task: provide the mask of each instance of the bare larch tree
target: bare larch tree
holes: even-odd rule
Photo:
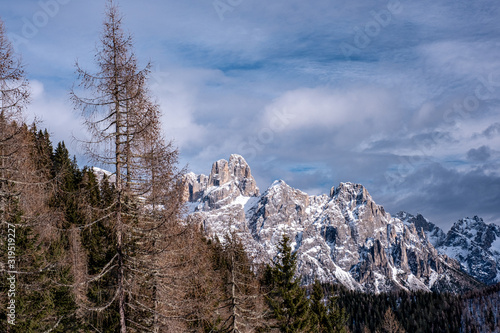
[[[11,122],[22,120],[22,111],[29,99],[29,88],[27,79],[25,77],[23,65],[19,57],[17,57],[10,42],[7,37],[3,21],[0,18],[0,212],[2,212],[2,224],[5,220],[5,215],[6,210],[3,208],[7,194],[7,181],[9,173],[16,169],[9,167],[19,147],[15,139],[20,133],[20,128],[17,126],[10,126]]]
[[[102,211],[112,211],[112,227],[116,253],[106,266],[116,274],[114,286],[116,292],[108,304],[88,308],[101,311],[116,303],[119,315],[119,332],[125,333],[130,326],[139,331],[159,331],[160,319],[163,315],[159,308],[158,289],[161,284],[165,253],[172,247],[172,233],[182,233],[182,228],[177,228],[182,206],[180,172],[176,167],[178,152],[171,144],[167,144],[161,135],[160,112],[159,107],[153,100],[147,86],[147,78],[150,71],[150,63],[140,70],[133,49],[132,37],[125,33],[122,27],[122,19],[114,2],[110,0],[107,4],[106,20],[95,59],[99,70],[95,75],[85,71],[77,64],[77,71],[80,81],[78,87],[72,89],[71,96],[76,108],[81,111],[92,139],[83,142],[89,155],[97,162],[114,168],[114,178],[115,200]]]

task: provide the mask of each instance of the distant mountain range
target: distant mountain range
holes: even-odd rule
[[[208,235],[221,238],[232,230],[241,238],[250,257],[256,262],[268,262],[276,253],[276,246],[284,232],[293,239],[293,248],[298,254],[298,268],[303,284],[309,284],[318,279],[323,282],[340,283],[352,289],[376,293],[401,289],[460,293],[500,281],[500,227],[485,222],[477,217],[458,220],[447,234],[422,216],[401,212],[392,216],[375,203],[365,187],[359,184],[341,183],[328,194],[312,196],[291,187],[281,180],[275,182],[261,194],[258,188],[247,163],[241,155],[231,155],[229,161],[221,160],[214,163],[209,176],[190,173],[185,176],[185,199],[189,206],[188,218],[201,225]]]
[[[465,218],[456,222],[446,234],[439,228],[419,214],[416,217],[405,212],[400,212],[395,216],[404,222],[413,224],[418,228],[422,228],[433,246],[437,249],[440,254],[444,254],[451,258],[456,259],[460,264],[462,270],[482,282],[489,285],[500,282],[500,227],[494,224],[487,224],[480,218],[476,216],[472,218]]]

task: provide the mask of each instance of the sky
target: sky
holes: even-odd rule
[[[376,201],[392,214],[402,210],[415,214],[419,213],[446,230],[461,217],[478,215],[488,223],[500,223],[500,6],[493,0],[461,1],[356,0],[352,1],[322,0],[182,0],[120,0],[119,5],[125,29],[133,36],[136,54],[142,66],[152,61],[150,88],[162,109],[164,135],[180,149],[180,165],[196,173],[209,173],[213,162],[236,153],[245,157],[262,192],[276,179],[282,179],[290,185],[310,194],[326,193],[341,182],[362,183]],[[70,102],[69,91],[76,82],[75,61],[90,71],[95,71],[94,57],[102,29],[105,7],[104,0],[1,0],[0,14],[12,43],[22,57],[32,90],[32,101],[26,112],[27,120],[37,118],[50,132],[54,141],[65,141],[82,166],[89,163],[74,139],[85,137],[80,115]]]

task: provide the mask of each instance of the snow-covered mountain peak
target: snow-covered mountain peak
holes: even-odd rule
[[[340,193],[347,193],[352,195],[361,196],[366,195],[370,196],[366,190],[363,185],[349,182],[341,182],[336,189],[334,193],[337,197]]]
[[[208,178],[208,187],[216,186],[220,186],[233,181],[238,188],[243,196],[255,196],[259,195],[259,190],[253,177],[249,166],[243,157],[239,155],[234,154],[230,156],[229,162],[223,159],[220,160],[213,163],[211,172]]]
[[[417,229],[422,229],[431,243],[438,251],[438,252],[456,260],[460,263],[460,268],[475,278],[484,283],[489,284],[500,282],[500,227],[494,224],[486,224],[482,218],[477,217],[461,219],[454,223],[450,230],[446,233],[434,224],[419,214],[415,216],[405,212],[399,212],[396,216],[404,222],[414,224]]]
[[[417,230],[422,229],[427,235],[430,239],[431,242],[436,241],[437,243],[433,243],[434,246],[443,241],[445,237],[445,235],[441,229],[427,219],[422,215],[418,213],[416,216],[404,211],[401,211],[394,215],[394,217],[399,219],[404,223],[409,225],[411,224],[415,226]]]
[[[186,176],[186,198],[191,208],[189,218],[200,225],[209,236],[220,237],[230,231],[236,231],[254,262],[268,262],[276,253],[276,247],[283,234],[289,235],[298,256],[298,269],[304,284],[312,283],[316,279],[325,282],[340,282],[349,288],[377,292],[399,289],[418,289],[454,292],[473,289],[480,284],[466,274],[460,272],[458,262],[439,254],[430,242],[423,230],[410,221],[410,215],[401,216],[404,221],[385,212],[384,208],[376,204],[364,186],[348,182],[340,183],[337,188],[333,187],[329,195],[310,196],[280,180],[274,182],[260,195],[245,159],[238,155],[231,155],[229,161],[221,160],[214,163],[209,176]],[[419,220],[421,216],[412,217]]]
[[[378,207],[374,202],[371,196],[367,190],[363,185],[359,184],[352,183],[346,182],[348,183],[340,183],[337,188],[333,192],[332,198],[343,208],[347,208],[352,209],[358,208],[359,209],[368,207],[369,208],[379,208],[384,209],[382,207]],[[385,214],[385,210],[384,212],[381,214]]]
[[[251,177],[251,173],[250,168],[245,159],[240,155],[236,154],[231,154],[228,163],[231,170],[232,175],[234,175],[238,177],[243,177],[247,178]]]
[[[485,250],[496,251],[500,253],[500,249],[496,249],[496,244],[500,238],[500,227],[494,224],[486,224],[483,219],[476,216],[472,218],[465,218],[458,221],[451,228],[450,232],[461,236],[461,238],[467,239],[467,244],[478,246]]]
[[[288,186],[288,185],[284,180],[278,179],[280,180],[274,180],[272,184],[269,187],[269,189],[273,188],[277,188],[283,186]]]
[[[109,171],[96,167],[92,167],[92,170],[93,172],[96,176],[99,182],[101,182],[105,176],[106,178],[107,176],[108,182],[113,183],[116,181],[116,177],[115,174]]]
[[[196,210],[201,208],[206,209],[217,207],[221,207],[230,203],[240,196],[247,197],[254,197],[259,196],[260,192],[252,175],[250,168],[244,158],[236,153],[230,156],[229,161],[222,159],[213,163],[209,176],[203,175],[196,175],[193,173],[186,174],[184,178],[184,193],[185,201],[193,203],[198,201],[207,203],[204,205],[196,205]]]
[[[289,185],[283,180],[275,180],[264,193],[264,196],[280,196],[283,192],[283,194],[288,195],[288,193],[293,192],[299,195],[308,197],[308,195],[304,192],[300,190],[294,188]]]
[[[466,217],[455,222],[451,229],[455,232],[460,233],[465,235],[469,238],[474,238],[478,232],[481,232],[488,228],[487,224],[483,220],[483,219],[478,217],[477,215],[472,218]]]

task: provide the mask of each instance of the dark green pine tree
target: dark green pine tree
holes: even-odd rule
[[[321,333],[324,332],[331,332],[331,325],[329,320],[327,308],[325,305],[324,300],[325,296],[320,282],[317,279],[313,285],[312,293],[310,298],[311,320],[311,326],[315,332]]]
[[[291,251],[290,240],[285,234],[278,245],[278,253],[271,266],[267,266],[265,279],[270,289],[267,299],[268,304],[271,310],[275,322],[274,326],[282,332],[292,333],[293,332],[311,332],[311,315],[309,307],[309,300],[307,299],[305,290],[300,285],[300,279],[294,276],[296,271],[297,261],[296,253]]]
[[[325,297],[322,285],[317,279],[313,285],[312,293],[310,299],[311,303],[312,327],[314,332],[341,333],[347,333],[347,317],[344,309],[339,308],[336,303],[336,298],[334,295],[328,300],[328,308],[324,302]]]
[[[104,327],[98,330],[104,332],[116,332],[118,325],[118,315],[115,304],[102,307],[109,311],[100,311],[96,304],[106,303],[113,299],[114,292],[108,287],[116,277],[116,271],[106,265],[111,259],[113,255],[112,250],[115,240],[112,236],[112,229],[106,212],[102,209],[108,206],[116,198],[114,187],[105,175],[100,182],[90,168],[79,169],[75,160],[71,160],[64,142],[60,142],[57,146],[52,157],[52,176],[56,185],[56,189],[49,202],[53,214],[57,213],[60,217],[58,227],[61,232],[61,237],[58,242],[64,244],[67,251],[71,253],[72,272],[74,277],[71,286],[77,302],[76,321],[89,331],[94,331],[96,327]],[[94,278],[101,275],[105,275],[99,279]]]
[[[31,130],[33,138],[34,146],[33,153],[33,157],[35,164],[36,170],[47,173],[50,172],[51,168],[52,161],[51,160],[53,149],[52,143],[50,139],[50,136],[46,128],[44,131],[38,130],[35,124],[32,124]]]
[[[337,333],[347,333],[348,331],[347,329],[348,317],[344,308],[340,308],[337,303],[337,296],[331,296],[329,300],[328,309],[328,332]]]
[[[83,187],[83,175],[77,166],[76,161],[69,158],[69,153],[63,141],[59,142],[52,157],[52,163],[51,172],[56,184],[56,190],[50,201],[51,207],[62,210],[64,217],[61,221],[60,229],[70,229],[83,223],[83,218],[81,210],[82,199],[81,194],[80,187]]]
[[[2,202],[0,212],[3,227],[0,231],[0,239],[6,239],[7,226],[15,230],[13,237],[15,260],[12,267],[0,270],[0,295],[6,295],[11,286],[6,284],[8,276],[15,281],[15,293],[8,301],[15,301],[16,325],[7,325],[6,332],[60,332],[77,331],[79,327],[75,319],[76,305],[70,286],[73,282],[68,255],[69,246],[68,239],[58,228],[59,215],[46,205],[54,186],[54,181],[50,176],[50,163],[52,155],[49,133],[30,130],[23,123],[16,132],[19,136],[3,145],[4,151],[16,152],[4,155],[1,182]],[[5,262],[3,256],[6,252],[6,244],[0,242],[0,262]],[[0,309],[0,322],[4,322],[4,312]]]
[[[61,188],[66,192],[71,193],[75,193],[79,189],[82,184],[83,176],[82,172],[78,167],[75,157],[71,160],[67,149],[65,145],[64,141],[59,142],[54,152],[52,159],[52,176],[60,180]]]
[[[87,313],[85,321],[89,327],[93,329],[99,326],[99,331],[109,333],[117,332],[119,328],[119,319],[118,308],[113,302],[115,291],[112,286],[117,274],[116,269],[107,264],[112,261],[116,239],[112,231],[112,224],[109,217],[105,216],[110,214],[105,210],[116,198],[116,191],[106,176],[99,182],[92,169],[83,169],[83,181],[84,187],[82,199],[90,208],[85,215],[86,225],[92,225],[83,229],[81,235],[82,245],[86,252],[87,268],[87,280],[90,276],[92,280],[88,283],[82,306],[83,310]],[[99,279],[93,278],[102,275]]]

